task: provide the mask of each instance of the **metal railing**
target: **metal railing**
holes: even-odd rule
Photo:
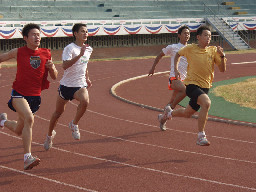
[[[233,16],[227,14],[227,10],[222,7],[224,6],[219,3],[217,3],[218,7],[218,12],[217,14],[208,6],[204,3],[203,2],[204,6],[204,12],[206,17],[209,16],[210,16],[216,21],[223,21],[222,24],[222,26],[226,25],[234,32],[233,35],[232,39],[235,40],[235,35],[240,36],[243,42],[249,46],[249,34],[246,30],[244,34],[242,30],[239,31],[239,27],[242,28],[244,27],[239,23],[234,21]],[[233,25],[237,25],[236,30],[234,30],[231,26]],[[230,38],[230,35],[225,33],[225,31],[222,31],[224,35],[228,35]],[[222,18],[225,17],[226,21]]]

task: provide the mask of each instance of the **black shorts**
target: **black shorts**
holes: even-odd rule
[[[203,94],[208,94],[209,90],[209,88],[202,88],[198,86],[193,84],[190,84],[186,86],[186,94],[190,99],[189,104],[192,108],[193,109],[196,111],[198,111],[200,109],[200,105],[197,104],[197,100],[200,95]]]
[[[62,99],[66,100],[70,100],[70,101],[74,99],[74,96],[75,92],[79,90],[80,89],[82,88],[80,87],[67,87],[63,85],[60,85],[58,89],[59,95]]]
[[[12,104],[12,99],[15,98],[24,98],[28,103],[33,114],[38,111],[39,107],[40,109],[41,100],[41,96],[24,96],[17,92],[18,91],[12,90],[11,97],[11,98],[8,102],[8,107],[12,110],[16,112],[16,111]]]

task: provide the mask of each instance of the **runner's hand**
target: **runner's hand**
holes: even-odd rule
[[[175,76],[177,80],[180,80],[180,72],[179,71],[175,69],[174,72],[175,72]]]
[[[90,79],[86,79],[87,84],[87,88],[90,88],[92,85],[92,81],[91,83]]]
[[[54,65],[52,61],[52,57],[51,60],[47,60],[46,64],[45,65],[46,68],[51,69],[55,66]]]
[[[88,46],[89,45],[85,44],[81,47],[80,54],[80,56],[83,56],[85,51]]]
[[[224,56],[225,55],[224,52],[223,48],[219,46],[217,46],[217,52],[221,55],[219,56]]]

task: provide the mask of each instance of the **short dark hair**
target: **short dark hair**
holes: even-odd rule
[[[79,30],[83,25],[83,27],[87,27],[87,25],[82,23],[76,23],[72,28],[73,37],[75,38],[75,37],[74,33],[79,31]]]
[[[181,34],[184,29],[188,29],[190,31],[189,27],[185,25],[181,26],[178,30],[178,34]]]
[[[30,23],[28,24],[27,24],[23,27],[22,32],[23,38],[24,36],[28,37],[28,34],[31,29],[38,29],[40,32],[40,26],[38,24]]]
[[[196,34],[197,35],[202,35],[203,31],[206,30],[210,31],[211,32],[210,28],[209,27],[205,25],[202,25],[197,29]]]

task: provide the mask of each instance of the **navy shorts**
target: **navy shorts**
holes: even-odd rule
[[[190,84],[186,86],[186,94],[190,99],[189,104],[192,108],[193,109],[196,111],[198,111],[200,109],[200,105],[197,104],[197,100],[200,95],[203,94],[208,94],[209,90],[208,88],[202,88],[198,86],[193,84]]]
[[[70,100],[70,101],[74,99],[74,96],[75,92],[79,90],[80,89],[82,88],[80,87],[67,87],[63,85],[60,85],[58,89],[59,95],[62,99],[66,100]]]
[[[24,98],[28,103],[33,114],[40,108],[41,100],[41,96],[24,96],[17,92],[18,91],[12,90],[11,97],[11,98],[8,103],[8,107],[12,110],[16,112],[16,111],[12,104],[12,99],[15,98]]]

